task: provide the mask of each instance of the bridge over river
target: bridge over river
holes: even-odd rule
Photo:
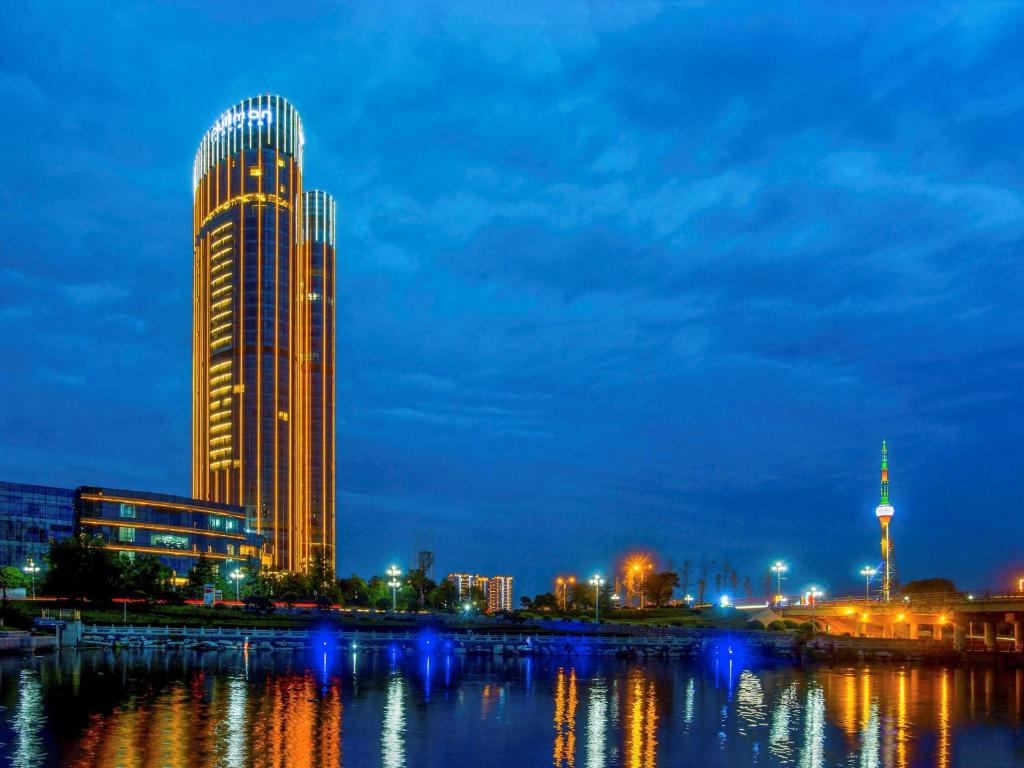
[[[951,593],[921,594],[899,597],[889,602],[853,597],[820,600],[812,604],[789,605],[775,610],[784,618],[802,622],[811,621],[819,632],[862,637],[951,640],[955,650],[1024,651],[1024,592],[995,594],[985,593]]]

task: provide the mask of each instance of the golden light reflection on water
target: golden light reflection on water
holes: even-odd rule
[[[512,745],[515,766],[550,761],[559,768],[617,768],[656,768],[661,750],[664,765],[703,763],[802,766],[844,765],[865,768],[954,768],[966,725],[998,723],[1009,734],[1020,727],[1024,673],[884,666],[825,669],[736,669],[730,681],[700,665],[564,663],[545,669],[531,690],[525,685],[526,665],[506,664],[501,671],[514,675],[463,686],[455,696],[437,693],[443,678],[459,689],[458,674],[438,662],[432,695],[421,666],[363,669],[360,691],[344,657],[335,676],[325,663],[310,670],[288,664],[259,672],[254,680],[242,667],[160,670],[159,664],[104,672],[98,683],[112,687],[109,703],[89,714],[59,764],[79,768],[94,767],[310,768],[342,766],[343,696],[351,696],[349,764],[405,768],[419,764],[474,765],[470,754],[449,763],[418,761],[440,732],[451,746],[472,735],[479,743]],[[57,710],[47,700],[47,678],[28,667],[1,682],[8,694],[5,715],[10,731],[5,764],[26,768],[44,762]],[[494,668],[481,668],[472,674],[494,674]],[[95,690],[95,677],[80,690]]]
[[[575,731],[577,705],[578,701],[576,672],[573,668],[567,673],[564,667],[560,667],[557,674],[555,689],[554,724],[555,735],[553,751],[553,765],[562,768],[573,768],[575,761],[576,738]]]
[[[657,708],[657,689],[654,679],[648,676],[642,668],[634,668],[629,674],[625,690],[626,696],[626,703],[624,708],[626,713],[624,755],[627,768],[655,768],[656,761],[658,713]]]

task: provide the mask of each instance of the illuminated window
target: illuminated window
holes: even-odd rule
[[[237,521],[230,519],[225,521],[225,531],[235,531],[237,527]]]
[[[221,517],[217,516],[211,516],[209,522],[209,526],[211,529],[220,530],[223,526],[223,521]]]
[[[169,534],[152,535],[151,541],[152,545],[162,547],[173,549],[186,550],[189,548],[189,540],[187,536],[182,536]]]
[[[135,519],[137,516],[136,510],[134,505],[130,504],[121,503],[119,513],[120,518],[125,519]]]
[[[235,544],[226,544],[226,554],[230,556],[235,556]]]
[[[123,527],[119,529],[118,536],[118,541],[122,543],[135,543],[135,535],[136,529],[132,527]]]

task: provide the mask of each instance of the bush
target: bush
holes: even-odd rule
[[[799,626],[796,621],[789,619],[785,619],[784,624],[787,629],[797,629]]]
[[[771,622],[766,628],[770,631],[786,631],[786,623],[781,620],[776,620]]]
[[[244,598],[245,610],[260,615],[267,615],[272,614],[275,610],[275,606],[273,601],[270,597],[263,595],[254,595]]]

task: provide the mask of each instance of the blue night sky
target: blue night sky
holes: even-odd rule
[[[518,593],[542,591],[557,570],[610,571],[618,555],[637,546],[665,561],[727,559],[756,582],[771,558],[789,559],[794,588],[815,582],[833,592],[857,588],[859,567],[876,562],[879,443],[889,440],[897,563],[903,579],[949,574],[963,587],[1005,587],[1021,567],[1024,354],[1024,5],[976,3],[899,12],[857,3],[786,6],[523,3],[325,7],[198,2],[101,12],[94,8],[11,4],[0,29],[0,158],[0,478],[67,486],[94,484],[186,494],[190,491],[191,163],[201,135],[223,109],[257,92],[280,92],[301,110],[306,132],[305,184],[333,191],[339,203],[339,571],[370,574],[425,547],[436,551],[438,568],[514,574]]]

